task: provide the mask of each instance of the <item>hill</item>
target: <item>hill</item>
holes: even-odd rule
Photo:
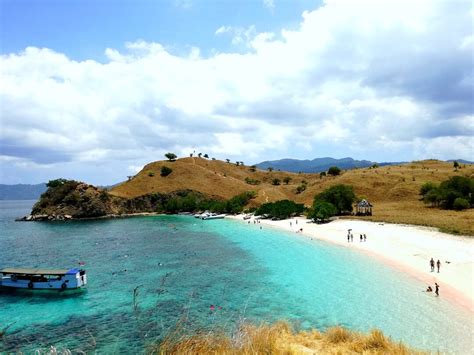
[[[46,190],[46,183],[31,185],[27,184],[20,184],[10,185],[0,184],[0,200],[35,200],[39,198]]]
[[[353,186],[357,195],[367,197],[374,205],[374,216],[361,218],[370,220],[421,225],[437,227],[447,232],[474,235],[474,209],[459,212],[428,207],[420,201],[418,193],[423,183],[430,181],[438,183],[456,175],[474,177],[474,165],[466,164],[456,171],[451,163],[434,160],[428,160],[375,168],[362,168],[344,171],[338,176],[321,177],[317,174],[301,174],[277,171],[271,172],[257,169],[253,173],[248,166],[239,166],[221,161],[198,158],[183,158],[173,162],[161,161],[148,164],[136,175],[131,180],[114,187],[109,193],[114,196],[128,199],[152,193],[168,193],[186,188],[206,194],[228,199],[242,192],[253,190],[257,192],[257,197],[251,201],[251,206],[287,198],[311,207],[314,195],[335,184],[348,184]],[[283,180],[286,176],[291,178],[290,184],[272,185],[273,178]],[[160,176],[160,170],[162,166],[170,167],[174,171],[166,177]],[[308,183],[305,191],[297,194],[297,188],[304,180]],[[259,185],[251,185],[245,181],[260,181]]]
[[[328,170],[331,166],[336,166],[342,169],[350,169],[373,166],[375,164],[381,166],[402,164],[400,163],[377,163],[366,160],[355,160],[349,157],[340,159],[338,159],[327,157],[322,158],[318,158],[311,160],[285,159],[270,161],[266,161],[256,164],[257,167],[264,170],[270,167],[276,170],[286,171],[290,172],[317,173]]]
[[[357,196],[367,198],[374,206],[373,217],[349,217],[369,220],[430,226],[452,233],[474,235],[474,208],[463,211],[444,210],[425,205],[420,199],[420,187],[426,182],[438,183],[454,176],[474,177],[474,165],[462,164],[460,168],[455,170],[452,163],[433,160],[420,161],[393,166],[370,168],[361,168],[343,171],[337,176],[321,176],[317,174],[296,173],[277,171],[266,171],[246,166],[237,166],[232,163],[195,157],[179,159],[175,161],[159,161],[148,164],[136,175],[107,191],[82,183],[71,181],[49,189],[33,208],[32,214],[42,219],[60,219],[67,215],[75,218],[98,217],[133,213],[180,210],[164,208],[169,202],[181,198],[190,204],[190,199],[205,201],[210,199],[218,201],[228,200],[237,195],[250,191],[255,191],[255,197],[249,200],[248,207],[255,207],[264,203],[287,199],[310,206],[315,195],[336,184],[352,185]],[[172,169],[168,176],[161,176],[162,167]],[[284,183],[286,177],[290,179],[288,184]]]

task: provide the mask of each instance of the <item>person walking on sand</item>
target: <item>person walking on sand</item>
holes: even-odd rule
[[[349,244],[350,241],[350,234],[348,231],[347,240]]]
[[[363,240],[363,236],[364,235],[360,234],[360,242],[364,241]]]
[[[351,232],[351,242],[353,242],[353,234]]]
[[[366,234],[363,235],[364,242],[366,242]]]
[[[434,258],[431,258],[430,263],[431,268],[431,272],[434,272],[435,267],[435,263],[433,259]]]
[[[439,274],[440,270],[441,263],[439,259],[438,260],[436,264],[437,266],[437,271]]]
[[[439,286],[436,282],[435,284],[435,292],[436,296],[439,296]]]

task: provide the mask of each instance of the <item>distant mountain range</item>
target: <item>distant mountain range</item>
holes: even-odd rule
[[[27,184],[20,184],[10,185],[0,184],[0,200],[35,200],[39,199],[40,195],[45,192],[47,188],[45,182],[40,184],[31,185]]]
[[[350,157],[339,159],[326,157],[322,158],[318,158],[311,160],[285,159],[270,161],[266,161],[256,164],[257,168],[265,170],[270,167],[276,170],[292,172],[315,173],[326,171],[332,166],[336,166],[341,169],[346,170],[357,168],[369,167],[375,164],[379,166],[394,165],[404,164],[408,162],[376,162],[365,160],[356,160]],[[473,164],[473,162],[461,159],[457,159],[458,163],[463,164]],[[448,160],[448,162],[452,162],[456,160]]]
[[[358,168],[369,167],[377,163],[379,166],[386,165],[400,164],[400,162],[384,163],[378,163],[366,160],[356,160],[350,157],[338,159],[327,157],[322,158],[318,158],[311,160],[285,159],[270,161],[265,161],[255,165],[260,169],[267,169],[270,167],[276,170],[287,171],[291,172],[316,173],[326,171],[332,166],[336,166],[344,170]]]

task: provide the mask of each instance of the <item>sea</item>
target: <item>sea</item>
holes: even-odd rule
[[[298,330],[315,328],[322,330],[338,325],[364,332],[377,328],[393,339],[418,349],[468,355],[474,347],[472,314],[445,299],[422,292],[426,285],[360,252],[264,226],[228,219],[202,221],[190,216],[165,215],[103,220],[54,222],[14,222],[15,218],[29,213],[34,201],[0,201],[0,267],[63,268],[81,267],[87,270],[88,287],[80,292],[36,291],[0,291],[0,353],[21,352],[26,354],[52,347],[78,352],[105,354],[122,353],[144,353],[170,334],[215,331],[231,332],[244,322],[259,324],[285,320]]]

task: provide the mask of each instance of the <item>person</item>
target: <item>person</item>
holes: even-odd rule
[[[437,265],[437,272],[439,273],[440,272],[440,268],[441,264],[440,260],[438,258]]]
[[[428,286],[427,290],[425,291],[428,292],[432,292],[433,290],[431,286]]]
[[[367,239],[366,234],[364,234],[363,237],[364,238],[364,242],[366,242],[366,237]]]
[[[360,242],[364,241],[363,240],[363,236],[364,235],[360,234]]]
[[[434,258],[431,258],[430,263],[431,268],[431,272],[433,272],[435,267],[435,263],[433,259]]]
[[[351,232],[351,242],[353,242],[353,234]]]
[[[350,241],[350,234],[348,231],[347,240],[349,243]]]
[[[295,223],[298,224],[298,220],[296,218]]]
[[[303,228],[300,228],[300,232],[302,233],[303,232]]]
[[[290,220],[290,227],[292,227],[292,222]]]
[[[439,296],[439,286],[436,282],[435,284],[435,292],[436,296]]]

